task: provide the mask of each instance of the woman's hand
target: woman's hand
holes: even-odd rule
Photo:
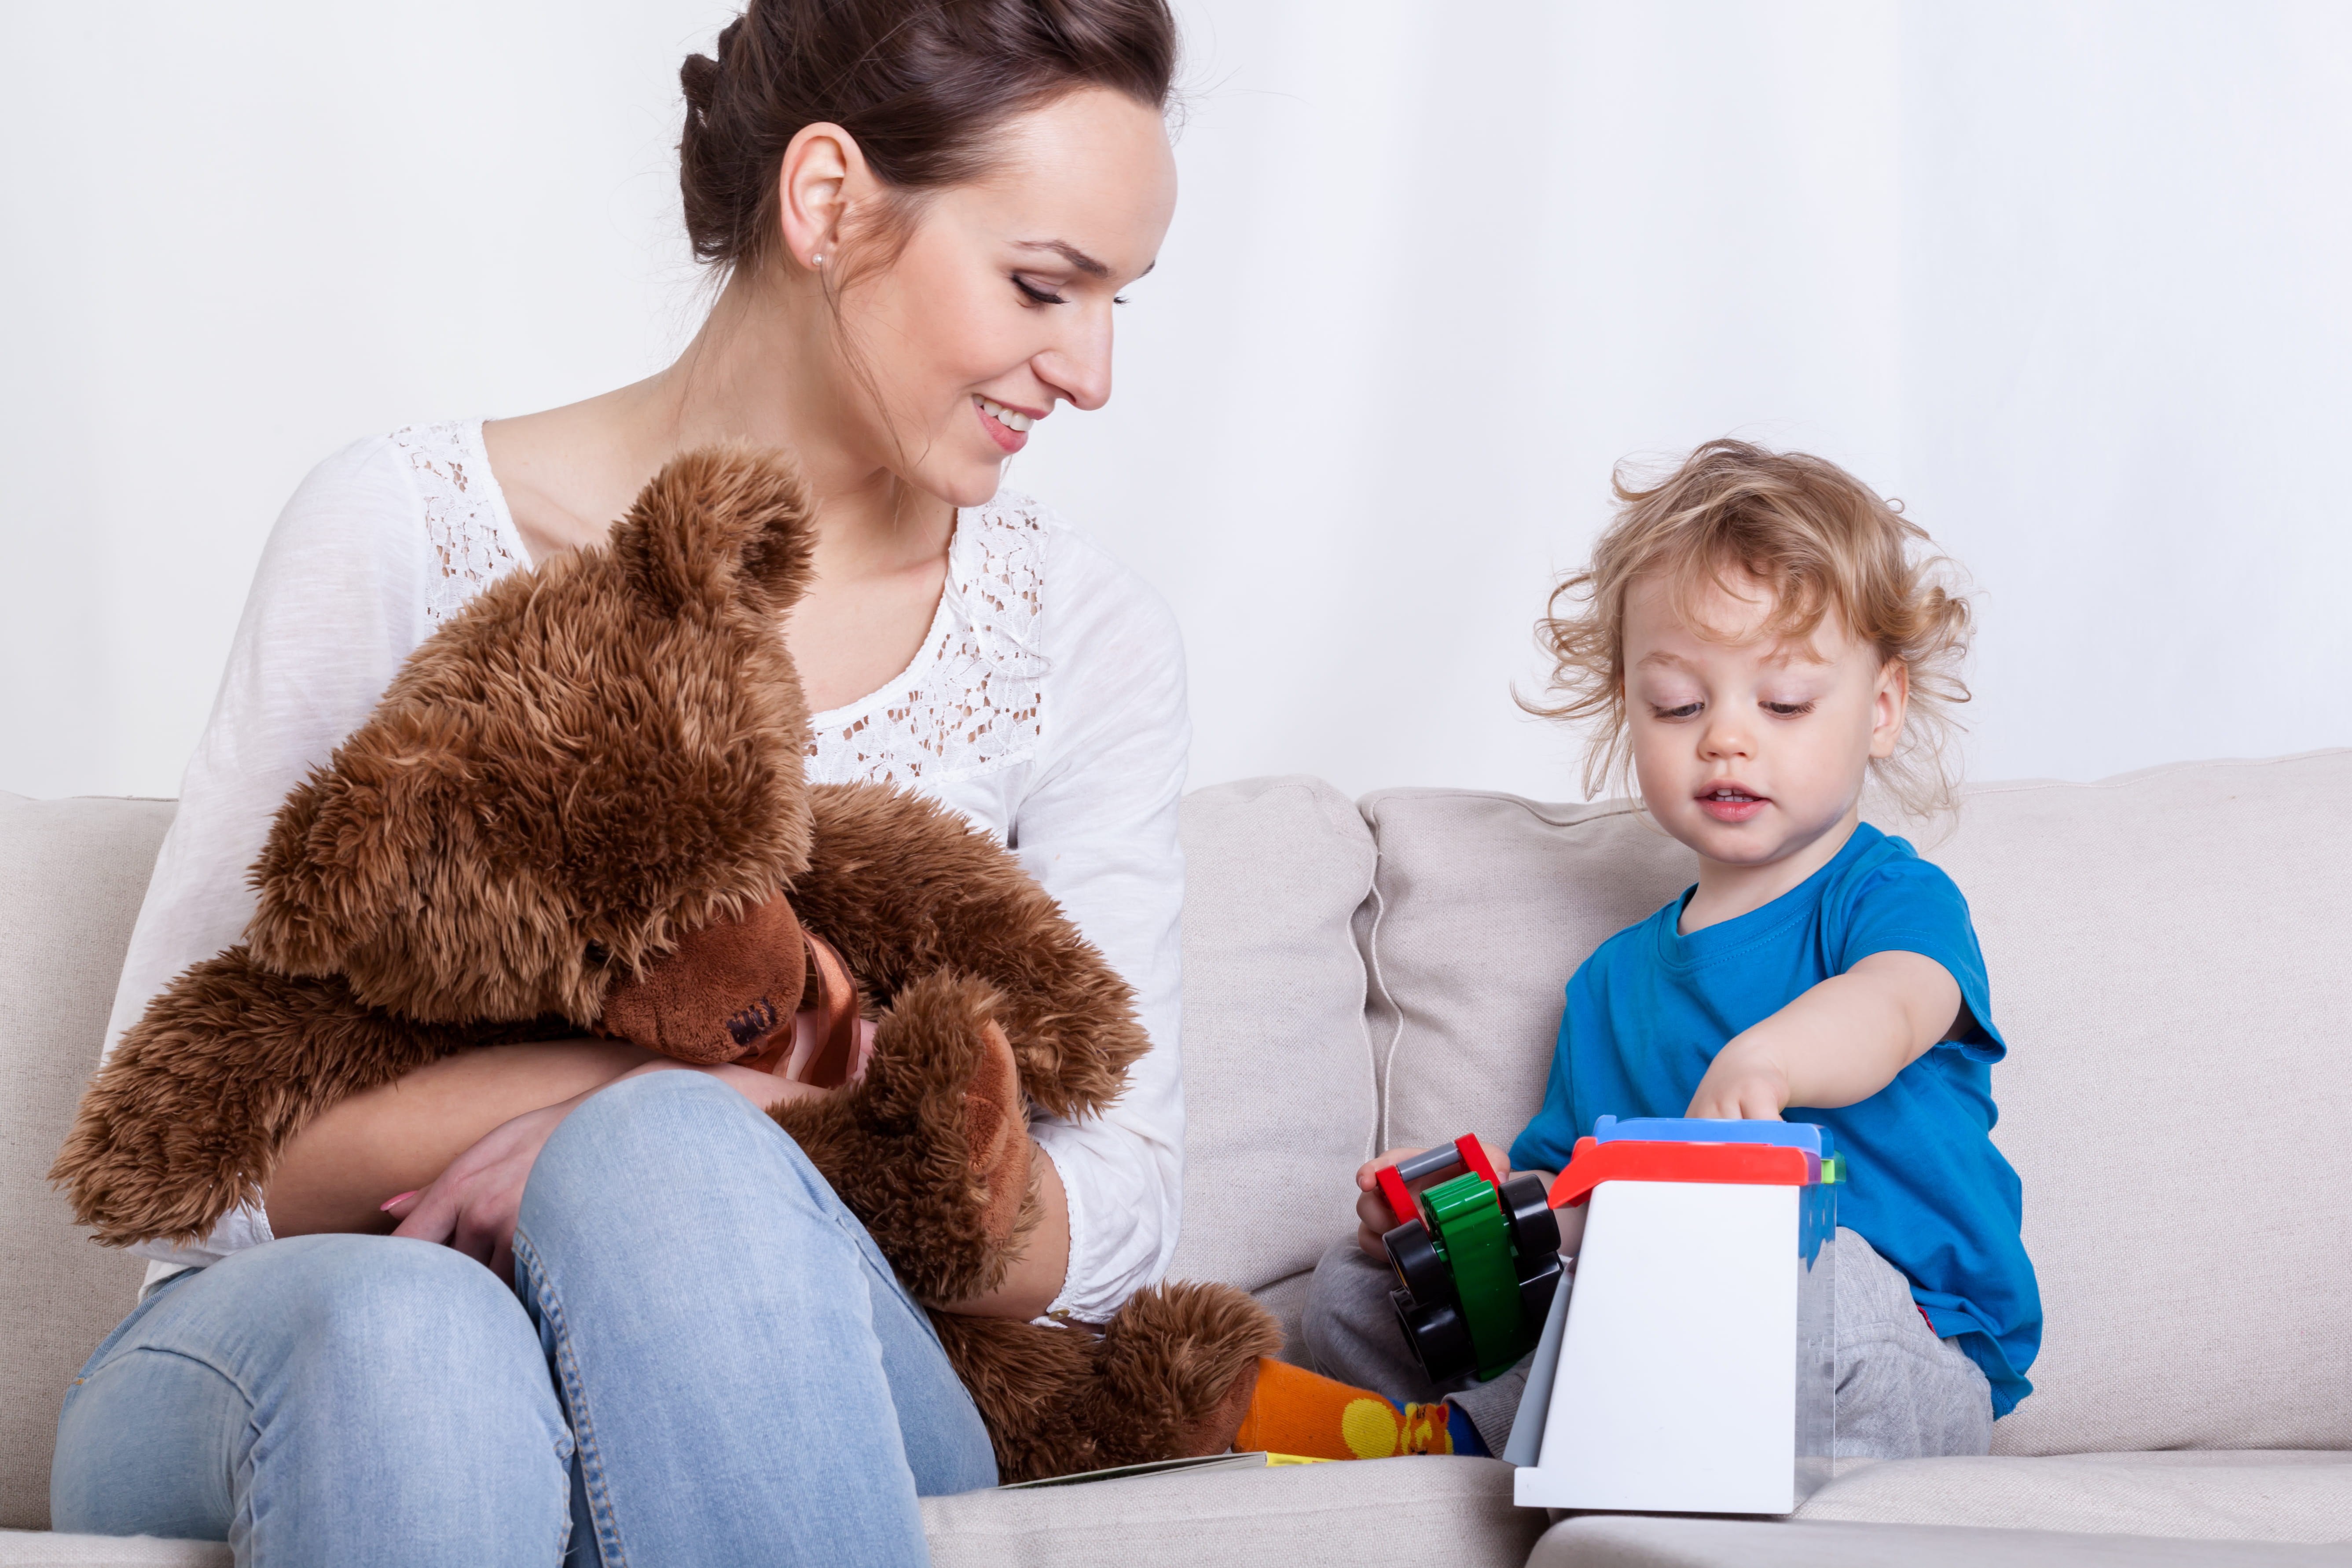
[[[485,1264],[502,1279],[512,1280],[512,1238],[525,1186],[541,1150],[564,1117],[610,1083],[505,1121],[461,1153],[426,1187],[389,1200],[382,1208],[400,1221],[392,1234],[450,1246]],[[665,1060],[643,1065],[611,1080],[615,1083],[653,1071],[700,1070],[723,1081],[764,1111],[793,1098],[822,1098],[831,1092],[730,1065],[698,1068]]]
[[[541,1149],[564,1117],[590,1096],[585,1094],[512,1118],[497,1127],[465,1152],[425,1189],[402,1194],[383,1206],[401,1221],[392,1234],[450,1246],[485,1264],[502,1279],[512,1280],[512,1238],[524,1187]]]

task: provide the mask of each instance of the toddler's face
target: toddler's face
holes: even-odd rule
[[[1902,728],[1908,677],[1900,661],[1885,662],[1831,616],[1801,644],[1763,634],[1774,606],[1769,585],[1740,574],[1694,597],[1686,622],[1664,583],[1642,578],[1629,591],[1623,631],[1628,719],[1635,772],[1647,806],[1662,826],[1705,858],[1741,867],[1764,866],[1800,853],[1833,829],[1854,820],[1869,759],[1890,755]]]

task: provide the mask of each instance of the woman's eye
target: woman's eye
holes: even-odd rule
[[[1814,703],[1809,700],[1800,703],[1764,701],[1761,705],[1769,711],[1780,717],[1791,717],[1802,715],[1812,710]]]
[[[1703,704],[1696,702],[1691,702],[1674,708],[1653,707],[1654,716],[1661,720],[1675,720],[1694,717],[1701,710]]]
[[[1029,302],[1036,304],[1059,304],[1067,302],[1064,297],[1056,293],[1039,289],[1019,275],[1013,274],[1011,280]]]

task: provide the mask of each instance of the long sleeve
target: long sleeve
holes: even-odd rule
[[[256,904],[247,873],[289,790],[367,717],[402,662],[424,636],[427,544],[410,481],[391,442],[376,437],[355,443],[313,468],[288,502],[268,541],[243,612],[215,704],[183,779],[179,808],[162,847],[131,941],[108,1028],[109,1052],[175,975],[239,942]],[[170,1263],[204,1263],[269,1237],[264,1217],[243,1209],[204,1243],[184,1248],[153,1242],[131,1250]]]
[[[1132,1070],[1127,1093],[1101,1117],[1076,1122],[1040,1120],[1034,1134],[1055,1163],[1069,1198],[1072,1255],[1065,1288],[1051,1310],[1087,1321],[1106,1320],[1129,1294],[1163,1275],[1181,1226],[1183,1136],[1180,1035],[1182,866],[1177,823],[1190,739],[1183,648],[1173,616],[1155,595],[1076,535],[1055,529],[1042,639],[1049,660],[1038,766],[1014,810],[1008,843],[1022,862],[1132,987],[1152,1047]]]

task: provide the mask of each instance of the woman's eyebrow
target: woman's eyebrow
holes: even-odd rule
[[[1065,241],[1055,239],[1040,241],[1019,242],[1022,247],[1054,251],[1081,271],[1095,278],[1107,278],[1111,272],[1108,266]],[[1156,258],[1138,277],[1147,276],[1156,266]]]

